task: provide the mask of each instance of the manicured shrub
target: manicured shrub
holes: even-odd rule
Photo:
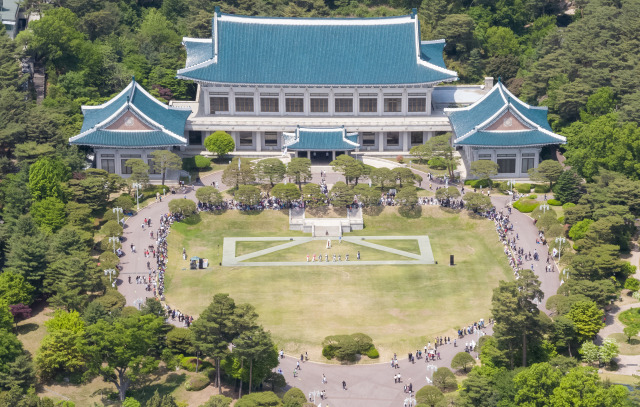
[[[640,280],[637,279],[632,277],[630,277],[625,281],[624,288],[632,291],[636,291],[640,290]]]
[[[376,348],[372,346],[366,353],[366,356],[370,358],[371,359],[375,359],[379,358],[379,353]]]
[[[539,193],[548,193],[550,190],[549,185],[545,184],[536,184],[532,187],[534,187],[534,192]]]
[[[132,210],[134,208],[135,202],[133,198],[129,195],[124,194],[116,198],[113,203],[113,207],[118,207],[122,208],[124,212],[128,212]],[[107,210],[113,213],[110,208]]]
[[[195,157],[186,157],[182,159],[182,170],[190,172],[190,171],[194,171],[197,169],[195,159]]]
[[[403,163],[404,161],[404,157],[402,155],[398,155],[396,158],[397,162],[399,163]]]
[[[464,185],[468,185],[472,188],[478,188],[482,187],[483,188],[487,188],[490,184],[490,180],[488,179],[482,179],[478,180],[465,180]]]
[[[196,155],[194,158],[195,166],[199,169],[205,169],[210,167],[211,161],[209,158],[200,155]]]
[[[526,197],[529,199],[537,199],[538,197],[539,196],[535,194],[531,194]]]
[[[523,213],[529,213],[533,211],[540,203],[539,201],[532,200],[524,198],[519,199],[521,200],[516,201],[513,205],[513,207]]]
[[[551,199],[547,201],[548,204],[554,206],[560,206],[563,204],[559,201],[554,199]]]
[[[529,193],[531,190],[531,184],[527,183],[516,183],[515,188],[519,193]]]
[[[306,402],[306,398],[304,393],[298,387],[293,387],[287,391],[283,396],[282,400],[285,405],[290,404],[296,403],[296,404],[300,405]]]
[[[185,386],[187,391],[198,391],[202,390],[208,386],[210,382],[208,377],[204,375],[198,375],[193,377],[192,377],[186,382]]]
[[[573,203],[569,202],[570,203],[566,203],[562,205],[562,207],[565,211],[566,210],[572,207],[577,206]]]
[[[564,218],[565,218],[564,216],[560,216],[558,219],[558,221],[560,224],[564,224]]]
[[[368,355],[371,350],[371,358],[379,357],[370,337],[367,335],[360,333],[349,335],[341,335],[327,336],[323,342],[323,347],[322,352],[323,356],[329,359],[335,358],[341,361],[345,361],[354,362],[357,358],[357,354]]]
[[[191,372],[196,372],[197,357],[185,356],[180,360],[180,366],[184,369]],[[204,361],[200,358],[198,366],[198,370],[205,370],[212,367],[211,363]]]

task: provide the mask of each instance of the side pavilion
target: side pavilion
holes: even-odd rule
[[[133,78],[129,85],[115,97],[103,104],[96,106],[82,106],[84,120],[80,134],[69,139],[70,144],[89,146],[94,149],[96,168],[127,177],[131,172],[131,168],[125,165],[126,161],[133,158],[140,158],[151,166],[150,179],[160,179],[162,175],[154,173],[150,153],[160,149],[173,150],[187,145],[187,140],[184,136],[185,123],[191,113],[191,109],[176,108],[164,104],[151,95]]]
[[[499,79],[497,84],[486,94],[476,102],[469,106],[461,108],[448,108],[444,109],[450,120],[454,132],[453,145],[462,150],[462,155],[468,167],[472,162],[479,160],[491,160],[498,164],[498,177],[506,177],[521,178],[528,177],[527,170],[538,167],[542,146],[566,144],[566,138],[553,132],[547,120],[547,107],[539,107],[531,106],[521,101],[508,90]]]

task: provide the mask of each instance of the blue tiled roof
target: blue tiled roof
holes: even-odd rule
[[[517,146],[539,144],[563,144],[567,139],[552,132],[547,119],[547,108],[529,106],[521,101],[508,91],[500,80],[490,91],[474,104],[464,108],[457,108],[445,109],[455,134],[454,145]],[[484,130],[490,125],[489,120],[497,117],[508,110],[508,111],[523,120],[521,121],[532,130],[519,132],[495,130]],[[480,139],[486,137],[486,142]]]
[[[445,45],[445,40],[439,41],[424,41],[420,44],[420,48],[421,58],[426,61],[433,64],[446,69],[445,63],[444,62],[443,53]]]
[[[553,144],[561,144],[560,140],[548,134],[538,130],[531,130],[527,131],[513,131],[507,132],[485,131],[478,131],[461,141],[456,143],[456,145],[481,146],[493,146],[497,147],[512,146],[542,145]]]
[[[91,146],[118,147],[128,148],[141,147],[161,147],[178,145],[180,144],[174,136],[162,131],[128,131],[106,130],[95,130],[76,140],[70,142],[70,144],[86,145]]]
[[[183,136],[186,121],[192,111],[188,109],[180,109],[162,104],[145,91],[139,84],[133,80],[126,88],[111,100],[99,106],[83,106],[84,119],[80,135],[71,138],[70,143],[84,145],[103,145],[104,140],[109,140],[110,146],[133,146],[133,140],[139,140],[140,146],[181,145],[186,145],[186,141]],[[147,132],[120,130],[103,130],[119,117],[127,110],[138,116],[144,123],[158,131]],[[150,137],[162,135],[156,142],[151,141]],[[164,136],[172,138],[171,144]],[[127,135],[131,135],[131,140],[127,140]],[[115,136],[116,132],[122,136]]]
[[[210,49],[206,52],[205,45],[188,38],[184,41],[187,51],[187,65],[177,73],[180,78],[222,83],[323,85],[340,85],[436,83],[457,80],[457,73],[444,69],[443,57],[435,55],[440,44],[425,47],[426,57],[418,59],[416,30],[418,26],[413,16],[367,19],[323,19],[246,17],[223,14],[214,16],[214,25],[217,29],[217,36],[209,45]],[[206,55],[213,55],[216,40],[218,45],[218,56],[205,63],[200,63]]]
[[[343,128],[335,129],[314,130],[300,129],[296,130],[297,141],[287,146],[288,149],[295,150],[353,150],[360,146],[357,143],[358,134],[347,135]]]
[[[185,64],[186,67],[190,67],[203,62],[207,61],[213,57],[213,48],[211,39],[205,41],[201,40],[188,39],[184,39],[185,46],[188,50],[187,54],[187,58]]]

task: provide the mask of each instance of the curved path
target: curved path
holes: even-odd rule
[[[293,378],[293,371],[299,358],[288,356],[281,360],[280,366],[289,386],[300,388],[307,396],[311,392],[326,390],[327,400],[321,400],[317,396],[315,402],[324,406],[373,407],[402,406],[409,394],[404,392],[404,385],[412,384],[414,392],[428,383],[427,377],[431,377],[435,367],[449,367],[455,354],[464,350],[464,343],[473,341],[477,343],[480,333],[475,333],[458,340],[458,348],[451,344],[438,347],[442,359],[426,364],[424,359],[416,360],[415,364],[408,363],[407,355],[399,355],[399,369],[393,369],[388,361],[382,361],[378,364],[356,365],[331,365],[309,361],[301,363],[302,367],[297,376]],[[149,235],[149,229],[141,226],[144,218],[150,218],[152,231],[156,229],[157,223],[161,215],[168,212],[168,202],[173,199],[182,198],[195,199],[195,190],[191,189],[185,194],[166,195],[161,201],[152,203],[127,220],[123,235],[123,249],[125,253],[120,262],[123,268],[116,282],[119,290],[127,300],[127,305],[136,306],[147,298],[153,296],[153,292],[146,291],[144,284],[135,284],[135,276],[147,275],[146,262],[155,260],[144,256],[144,249],[155,242]],[[513,233],[518,233],[520,238],[519,244],[533,251],[536,245],[537,230],[531,218],[514,210],[511,217],[515,229]],[[559,285],[558,273],[545,273],[545,260],[534,262],[534,270],[542,282],[542,287],[546,297],[555,294]],[[312,167],[313,177],[312,182],[320,182],[320,170],[326,171],[325,182],[330,185],[344,178],[340,174],[332,173],[331,167]],[[213,182],[219,182],[221,189],[226,189],[221,180],[222,170],[203,177],[202,182],[195,186],[209,185]],[[499,211],[508,204],[510,197],[497,196],[491,199]],[[413,171],[424,177],[422,188],[429,188],[425,172]],[[402,383],[394,383],[394,376],[397,372],[402,375]],[[136,253],[132,253],[129,246],[133,243],[137,247]],[[327,378],[327,384],[322,383],[323,373]],[[342,384],[343,379],[347,385],[347,390],[343,390]],[[491,326],[484,331],[490,335]],[[451,339],[456,335],[452,328]],[[130,275],[132,283],[127,283]]]

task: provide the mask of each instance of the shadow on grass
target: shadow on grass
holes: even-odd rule
[[[256,216],[261,214],[262,212],[262,210],[244,210],[239,212],[242,213],[240,214],[247,216]]]
[[[363,213],[369,216],[378,216],[383,212],[384,208],[382,205],[372,205],[374,206],[370,206],[363,208]]]
[[[413,219],[420,218],[422,214],[422,210],[421,206],[417,205],[413,205],[415,206],[403,206],[399,207],[398,212],[401,216],[406,218]]]
[[[200,223],[201,221],[201,217],[199,213],[190,216],[184,219],[182,222],[187,225],[195,225]]]
[[[17,330],[17,331],[19,335],[24,335],[34,331],[38,329],[39,325],[35,323],[24,323],[26,324],[18,325]]]
[[[187,378],[186,373],[170,373],[166,375],[161,383],[147,384],[141,383],[133,389],[131,389],[127,392],[127,396],[133,397],[144,405],[153,395],[157,390],[160,395],[166,395],[171,393],[186,382]],[[157,376],[155,377],[151,377],[151,379],[158,379],[161,377]]]
[[[329,207],[327,206],[317,206],[313,207],[308,207],[304,210],[308,213],[309,217],[322,217],[327,215],[329,211]]]

